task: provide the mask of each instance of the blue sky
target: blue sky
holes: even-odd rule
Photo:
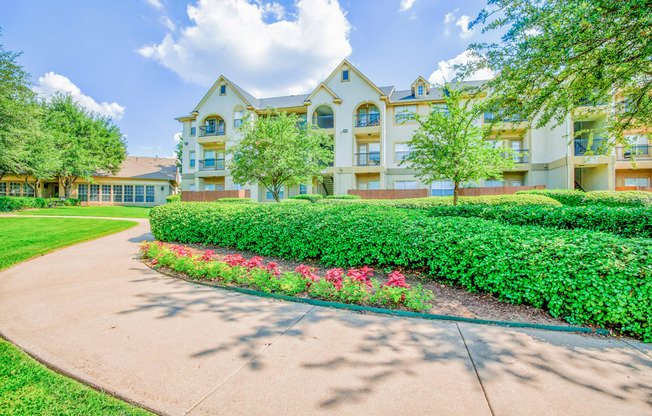
[[[406,90],[419,74],[434,81],[448,74],[445,63],[464,59],[463,53],[469,43],[489,40],[477,30],[469,32],[467,25],[486,4],[486,0],[462,0],[454,2],[443,0],[209,0],[114,0],[110,1],[48,0],[0,0],[2,36],[0,42],[6,50],[24,52],[18,61],[31,74],[35,89],[46,96],[57,90],[67,91],[88,109],[111,116],[127,138],[129,155],[170,157],[181,125],[173,118],[189,113],[221,73],[259,97],[308,92],[344,58],[348,59],[379,86],[393,85]]]

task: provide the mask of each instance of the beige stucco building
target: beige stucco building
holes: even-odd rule
[[[115,175],[107,173],[96,173],[92,176],[93,182],[81,179],[76,180],[72,188],[72,197],[81,199],[81,205],[118,205],[151,206],[166,204],[166,196],[178,192],[179,180],[178,170],[175,158],[162,158],[127,156],[120,169]],[[28,196],[32,197],[36,194],[44,198],[64,197],[64,185],[57,178],[43,182],[36,193],[34,188],[26,183],[24,176],[5,176],[0,181],[0,196]]]
[[[183,123],[183,191],[250,189],[252,198],[258,201],[268,201],[272,197],[262,186],[233,184],[229,171],[229,146],[240,138],[239,127],[248,113],[255,117],[269,107],[298,114],[307,122],[312,122],[334,137],[334,163],[324,170],[324,184],[284,190],[284,198],[301,193],[344,194],[351,189],[428,189],[430,195],[447,195],[452,193],[452,184],[447,181],[439,181],[429,185],[421,183],[414,175],[414,171],[398,165],[409,150],[406,143],[411,137],[417,124],[406,122],[404,113],[409,111],[427,114],[436,106],[444,103],[441,90],[431,87],[426,79],[418,76],[409,89],[399,90],[392,86],[379,87],[345,60],[309,94],[257,99],[222,75],[190,113],[176,119]],[[544,185],[550,188],[581,188],[587,190],[605,190],[628,186],[649,186],[652,170],[647,135],[633,135],[631,139],[638,144],[633,149],[637,154],[637,169],[633,171],[629,155],[618,148],[608,155],[586,156],[587,138],[571,139],[575,132],[589,125],[603,123],[610,108],[606,104],[596,113],[587,114],[581,107],[560,126],[530,130],[527,121],[513,120],[502,125],[503,131],[500,140],[513,149],[516,165],[501,181],[487,180],[475,186],[521,186]],[[486,113],[478,123],[486,123],[498,115]],[[594,139],[595,147],[601,139]]]

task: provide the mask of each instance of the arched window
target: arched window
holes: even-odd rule
[[[329,129],[334,127],[334,118],[333,111],[329,106],[323,105],[316,108],[313,114],[313,124],[316,124],[319,128]]]
[[[355,116],[355,127],[363,127],[380,126],[380,112],[377,106],[371,103],[368,103],[361,105],[357,108]]]
[[[216,116],[209,116],[205,118],[204,125],[199,127],[200,131],[200,136],[221,136],[225,135],[225,123],[223,118],[219,116],[215,115]]]

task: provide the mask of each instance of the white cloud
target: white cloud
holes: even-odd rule
[[[467,38],[473,35],[474,31],[474,30],[469,28],[470,18],[470,17],[466,15],[462,15],[456,22],[455,25],[460,27],[461,29],[460,37],[463,38]]]
[[[438,64],[438,69],[431,74],[428,81],[433,84],[441,84],[452,81],[456,77],[455,65],[464,64],[476,58],[467,50],[455,57],[447,61],[440,61]],[[471,76],[465,79],[466,81],[475,80],[484,80],[494,78],[494,72],[486,68],[475,73]]]
[[[163,5],[160,0],[144,0],[153,7],[159,10],[163,9]]]
[[[348,37],[351,27],[337,0],[300,0],[295,3],[296,11],[289,14],[278,3],[259,0],[199,0],[198,4],[187,6],[188,15],[193,25],[181,29],[180,35],[175,37],[169,32],[159,44],[142,47],[138,52],[145,57],[153,59],[175,72],[185,80],[207,86],[211,85],[221,73],[232,79],[255,95],[298,93],[310,90],[342,60],[352,52]],[[271,22],[265,20],[270,13],[279,20]]]
[[[401,0],[400,7],[399,11],[400,10],[402,12],[409,10],[414,4],[416,0]]]
[[[172,31],[176,30],[176,26],[171,20],[168,16],[162,16],[160,20],[161,23],[167,28]]]
[[[70,94],[75,101],[89,111],[105,116],[110,117],[115,120],[120,120],[123,116],[126,108],[114,102],[110,103],[105,102],[99,103],[92,98],[82,93],[80,89],[71,80],[64,76],[53,72],[49,72],[38,78],[38,84],[33,87],[34,91],[48,99],[54,95],[57,91]]]

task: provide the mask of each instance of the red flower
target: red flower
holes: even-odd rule
[[[244,261],[243,264],[246,267],[250,270],[254,268],[256,268],[261,267],[262,263],[263,257],[253,257],[248,261]]]
[[[383,286],[392,287],[396,287],[409,288],[412,286],[407,285],[406,281],[405,280],[405,276],[398,271],[393,271],[388,277],[388,282],[383,284]],[[404,296],[403,294],[403,299],[401,300],[404,300]]]
[[[362,267],[364,268],[358,269],[351,269],[347,272],[347,276],[351,278],[351,280],[356,281],[360,283],[364,283],[366,285],[370,288],[373,287],[371,283],[370,278],[373,274],[373,269],[367,266]]]
[[[266,270],[272,275],[276,276],[280,275],[280,271],[277,270],[278,263],[273,262],[269,262],[267,266],[263,267],[263,266],[260,267]]]
[[[321,278],[314,272],[318,271],[315,268],[301,264],[301,265],[296,268],[295,271],[299,273],[304,279],[306,279],[310,280],[314,282],[318,281]],[[308,288],[312,282],[308,282]]]
[[[343,277],[343,269],[339,268],[335,268],[327,271],[325,278],[328,282],[332,283],[334,287],[338,290],[341,289],[342,285]]]
[[[241,255],[237,254],[233,255],[229,255],[225,256],[225,261],[228,265],[232,267],[235,266],[243,266],[246,261]]]
[[[210,250],[206,250],[202,255],[199,260],[206,262],[207,262],[211,261],[214,254],[215,254],[214,251]]]
[[[155,258],[156,259],[154,259],[151,261],[152,265],[157,265],[159,262],[159,260]]]

